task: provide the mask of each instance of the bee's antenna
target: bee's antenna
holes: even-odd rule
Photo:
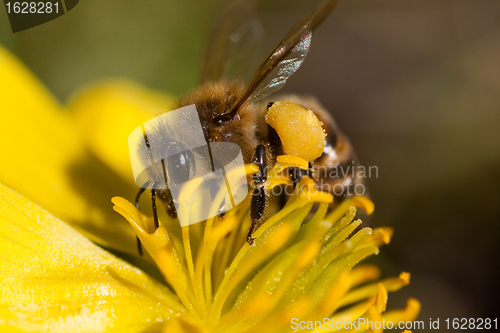
[[[154,223],[155,231],[159,228],[159,224],[157,211],[156,204],[156,190],[154,189],[154,185],[153,183],[153,187],[151,190],[151,194],[152,206]]]
[[[140,209],[139,200],[141,195],[142,195],[149,185],[149,181],[147,181],[139,190],[136,196],[135,201],[135,206],[138,210]]]
[[[135,200],[135,206],[138,211],[140,208],[139,201],[141,196],[147,188],[148,187],[150,182],[148,180],[146,183],[142,185],[137,194]],[[144,255],[143,254],[142,248],[142,244],[138,236],[136,236],[138,251],[140,256]]]
[[[143,256],[142,244],[138,236],[136,236],[137,246],[138,252],[140,256]]]

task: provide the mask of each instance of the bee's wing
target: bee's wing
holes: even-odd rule
[[[255,89],[246,102],[250,103],[259,101],[265,98],[274,92],[277,91],[283,87],[289,77],[301,66],[309,50],[311,41],[312,34],[309,30],[303,37],[289,52],[287,56],[276,64],[272,70]],[[283,52],[283,50],[281,49],[275,52]],[[271,56],[279,56],[274,54]]]
[[[242,105],[260,100],[281,88],[289,77],[295,72],[302,63],[310,47],[311,33],[326,17],[338,4],[342,0],[323,0],[311,13],[296,24],[287,34],[280,43],[261,65],[228,115],[234,117]]]
[[[257,67],[257,63],[252,63],[257,57],[252,56],[258,51],[259,42],[263,36],[263,28],[257,16],[255,2],[247,0],[236,0],[230,2],[224,9],[220,11],[213,24],[209,35],[202,64],[202,82],[219,80],[223,78],[244,79],[248,80],[252,71]]]

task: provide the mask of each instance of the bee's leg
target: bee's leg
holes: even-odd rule
[[[308,162],[308,168],[307,173],[306,175],[311,179],[316,181],[317,180],[316,175],[316,170],[311,162]]]
[[[289,167],[287,168],[289,176],[292,182],[293,188],[295,189],[299,182],[302,180],[303,176],[307,175],[307,171],[297,167]]]
[[[267,205],[267,195],[266,190],[264,186],[260,187],[255,187],[251,199],[250,212],[251,224],[248,233],[247,238],[247,242],[251,245],[253,244],[254,238],[252,238],[252,234],[255,230],[262,219]]]
[[[267,180],[266,157],[266,150],[264,145],[261,144],[256,147],[253,163],[259,167],[259,171],[253,175],[254,190],[251,198],[250,211],[251,225],[247,237],[247,241],[249,244],[253,244],[254,238],[252,238],[252,234],[263,217],[267,206],[267,193],[265,188],[265,184]]]
[[[155,231],[159,228],[159,224],[157,211],[156,202],[156,189],[152,188],[151,190],[151,194],[152,206],[153,216]]]
[[[159,195],[163,202],[166,203],[165,206],[166,211],[169,216],[170,217],[174,219],[177,217],[177,214],[174,201],[173,200],[171,193],[169,189],[165,189],[167,190],[161,190],[157,192],[157,195]]]
[[[175,205],[172,199],[171,199],[166,206],[166,211],[168,215],[172,218],[176,218],[177,217],[177,213],[176,210]]]
[[[308,169],[306,170],[296,167],[288,167],[288,172],[294,188],[295,188],[303,177],[304,176],[306,176],[314,180],[314,169],[311,162],[309,162],[308,165]]]
[[[140,210],[139,200],[141,196],[144,192],[149,184],[149,182],[146,182],[139,190],[136,196],[135,201],[135,207],[138,209],[136,210]],[[136,236],[138,252],[141,257],[143,255],[142,246],[141,242],[138,236]]]

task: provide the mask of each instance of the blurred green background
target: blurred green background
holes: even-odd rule
[[[396,232],[391,244],[383,248],[377,260],[383,266],[386,277],[404,270],[412,272],[412,284],[389,298],[389,307],[402,307],[407,297],[414,296],[422,302],[421,320],[427,324],[429,318],[498,317],[500,228],[500,0],[346,0],[315,33],[311,50],[303,66],[288,82],[283,91],[315,95],[331,111],[341,128],[351,139],[363,164],[378,167],[379,178],[367,180],[376,208],[371,224],[393,226]],[[15,34],[11,32],[5,10],[0,9],[0,43],[16,54],[42,80],[58,99],[64,102],[81,86],[99,79],[117,77],[133,79],[151,88],[179,95],[196,86],[206,32],[221,1],[82,0],[71,12],[49,23]],[[299,19],[315,7],[318,1],[278,0],[258,3],[266,33],[262,56],[266,55]]]

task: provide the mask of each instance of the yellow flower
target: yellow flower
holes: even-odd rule
[[[112,211],[109,199],[116,195],[133,198],[136,190],[127,153],[127,136],[135,127],[172,105],[171,98],[122,81],[101,83],[80,92],[66,108],[61,106],[21,63],[5,50],[0,48],[0,106],[2,113],[0,159],[0,255],[2,267],[0,309],[0,330],[5,331],[62,332],[242,332],[253,331],[270,332],[295,331],[293,325],[308,325],[317,321],[342,322],[359,318],[390,322],[413,320],[419,312],[419,302],[411,298],[405,309],[386,311],[387,294],[409,283],[409,273],[403,273],[398,277],[379,280],[380,270],[372,265],[353,266],[366,257],[378,253],[379,246],[389,242],[392,232],[389,228],[364,228],[351,235],[362,222],[354,219],[356,207],[371,211],[374,205],[365,197],[354,197],[328,212],[329,195],[314,190],[306,178],[301,185],[306,191],[296,191],[284,208],[269,217],[254,234],[255,244],[245,242],[248,223],[248,199],[222,217],[181,228],[177,222],[163,215],[159,227],[155,232],[150,219],[121,197],[113,198],[114,209],[131,223]],[[152,272],[146,261],[154,262],[163,274],[164,280],[149,275],[91,242],[84,235],[104,248],[128,255],[129,260]],[[150,257],[136,258],[135,234],[140,238]],[[285,181],[277,173],[285,164],[277,164],[271,172],[270,187]],[[323,328],[307,328],[308,332],[333,331]],[[319,205],[317,211],[309,217],[313,204]],[[247,174],[254,172],[253,166],[247,165]]]

